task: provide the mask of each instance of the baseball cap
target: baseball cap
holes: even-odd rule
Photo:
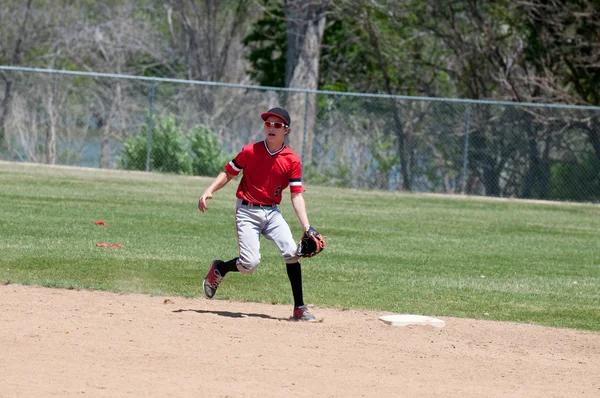
[[[261,119],[265,120],[270,116],[276,116],[282,119],[287,125],[291,125],[291,120],[288,112],[284,109],[279,107],[269,109],[267,112],[261,114]]]

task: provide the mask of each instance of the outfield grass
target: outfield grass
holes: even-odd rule
[[[325,307],[383,310],[392,312],[514,321],[600,331],[600,205],[546,203],[354,190],[312,186],[308,185],[305,195],[310,221],[326,238],[328,245],[322,255],[303,261],[306,302]],[[216,194],[204,215],[196,207],[198,197],[212,179],[147,173],[82,169],[0,162],[0,281],[53,287],[92,289],[160,295],[202,296],[201,282],[213,257],[228,259],[237,256],[237,243],[233,220],[237,179]],[[262,263],[254,275],[229,274],[215,298],[291,304],[292,300],[284,264],[273,243],[262,240]],[[299,226],[286,193],[282,209],[295,235],[299,238]],[[121,248],[102,248],[95,245],[102,242],[125,245]],[[103,220],[108,226],[95,226],[95,220]]]

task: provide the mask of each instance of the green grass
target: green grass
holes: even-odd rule
[[[600,206],[432,196],[391,192],[349,190],[308,185],[305,195],[310,221],[326,238],[328,245],[322,255],[303,261],[305,301],[323,307],[381,310],[406,313],[513,321],[600,331]],[[0,162],[0,281],[32,285],[193,297],[202,296],[201,283],[211,258],[233,259],[238,253],[234,226],[235,180],[216,194],[205,214],[197,212],[197,199],[212,179],[159,174],[67,168]],[[263,239],[261,265],[253,275],[230,274],[215,298],[291,304],[291,293],[283,262],[273,244]],[[299,238],[299,226],[286,193],[282,209],[295,235]],[[96,243],[123,243],[120,249],[98,248]],[[95,220],[105,220],[107,227],[94,225]]]

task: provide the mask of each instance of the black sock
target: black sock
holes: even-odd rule
[[[294,302],[294,307],[296,308],[304,305],[303,298],[302,283],[301,266],[299,262],[292,264],[286,264],[287,273],[291,284]]]
[[[222,277],[223,277],[229,272],[239,272],[236,265],[238,259],[237,257],[225,262],[221,263],[214,267],[218,270]]]

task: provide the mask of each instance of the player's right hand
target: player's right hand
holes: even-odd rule
[[[199,198],[198,205],[198,209],[202,212],[203,212],[207,209],[207,205],[206,201],[209,199],[212,199],[212,194],[210,193],[206,193],[206,192]]]

